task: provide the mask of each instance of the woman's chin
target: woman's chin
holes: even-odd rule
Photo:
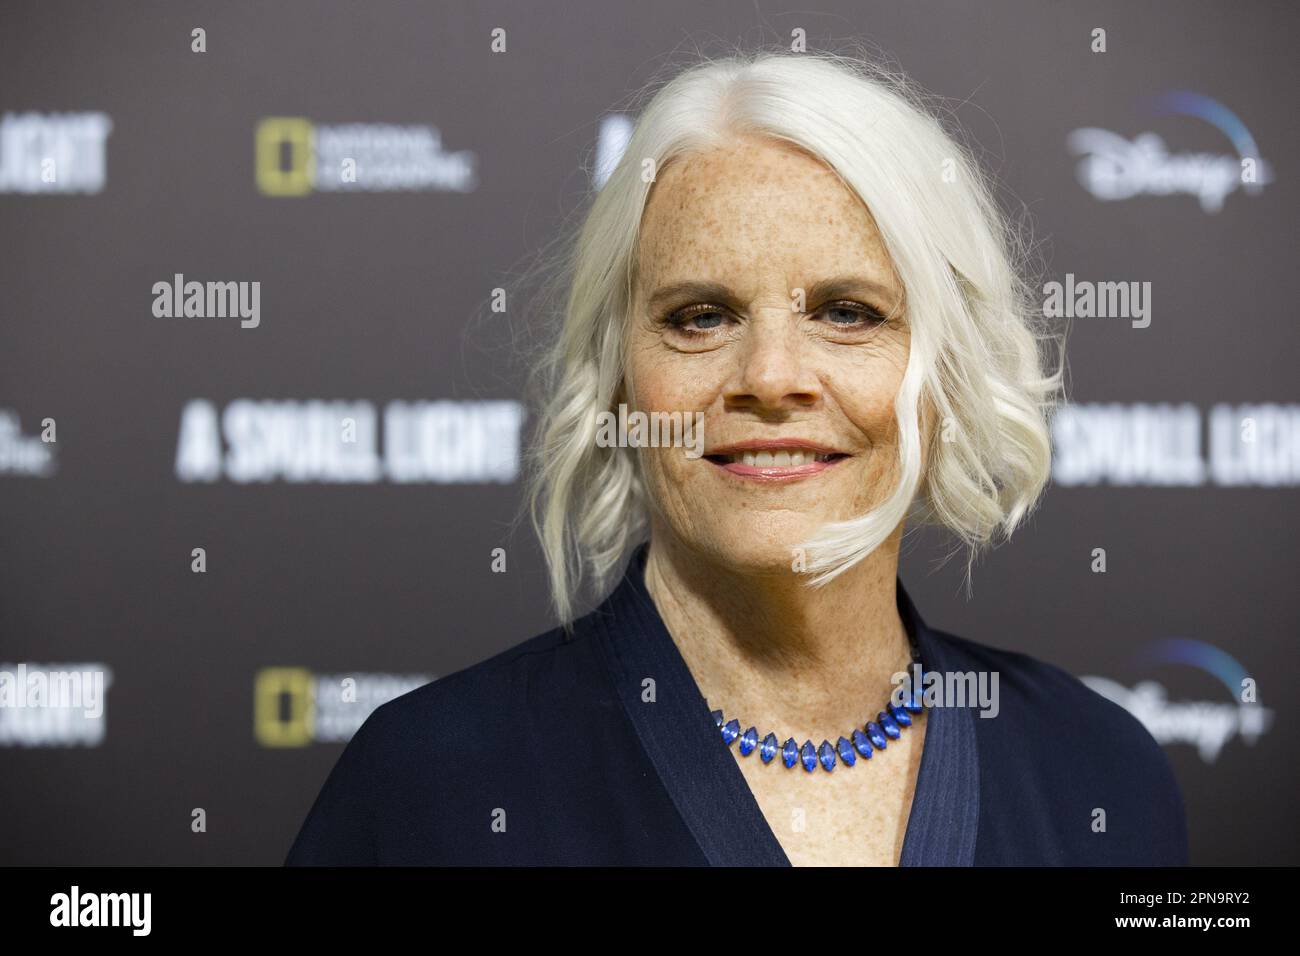
[[[723,567],[740,573],[782,575],[792,573],[800,564],[801,547],[815,532],[817,526],[809,525],[801,521],[784,533],[775,533],[769,528],[746,535],[742,526],[731,526],[723,536],[699,544],[699,550],[709,554]]]

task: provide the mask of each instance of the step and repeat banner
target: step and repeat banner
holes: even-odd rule
[[[1194,863],[1296,863],[1297,505],[1300,501],[1300,321],[1294,301],[1297,198],[1295,8],[1279,3],[811,3],[795,14],[769,2],[439,3],[5,3],[0,15],[0,864],[279,864],[344,743],[376,705],[551,628],[539,550],[518,514],[531,421],[519,352],[530,304],[512,284],[584,211],[636,119],[622,104],[669,64],[747,44],[865,40],[939,97],[1034,228],[1044,314],[1068,327],[1069,405],[1055,418],[1053,482],[1031,524],[976,565],[969,597],[947,542],[929,530],[908,536],[901,574],[930,625],[1059,664],[1135,714],[1166,749],[1185,793]]]

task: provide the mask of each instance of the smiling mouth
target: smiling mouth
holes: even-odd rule
[[[737,477],[769,481],[778,481],[804,478],[820,474],[850,456],[842,453],[824,453],[809,449],[784,449],[764,449],[739,451],[734,453],[714,454],[703,456],[713,465]]]
[[[752,467],[774,467],[787,468],[793,466],[801,466],[812,461],[823,462],[848,456],[838,453],[819,453],[812,450],[797,449],[793,450],[781,449],[771,450],[748,450],[731,454],[707,455],[709,460],[719,464],[740,463]]]

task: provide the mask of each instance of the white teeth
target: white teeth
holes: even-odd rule
[[[739,461],[750,467],[775,467],[779,468],[798,467],[817,461],[823,462],[828,460],[829,456],[825,454],[818,454],[808,450],[779,450],[774,452],[764,451],[746,451],[737,455],[727,456],[733,461]]]

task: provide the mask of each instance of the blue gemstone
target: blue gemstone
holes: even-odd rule
[[[734,742],[740,733],[739,720],[733,719],[721,728],[722,736],[724,740],[725,744],[729,745]]]
[[[710,712],[717,726],[721,727],[723,720],[723,712],[721,709]]]
[[[912,725],[912,720],[905,708],[897,706],[891,702],[887,707],[887,711],[892,716],[896,723],[902,727],[908,727]]]
[[[817,765],[817,755],[811,742],[807,740],[801,749],[801,759],[804,769],[810,773],[814,771]]]
[[[751,727],[741,736],[740,741],[739,749],[742,756],[748,756],[757,747],[757,735],[755,727]]]
[[[922,686],[913,686],[909,688],[904,700],[904,708],[909,712],[914,714],[918,713],[922,710],[924,689],[923,686],[926,674],[922,674]]]
[[[856,761],[856,756],[852,744],[845,738],[842,735],[837,742],[836,748],[842,762],[849,766],[855,765]]]
[[[866,735],[860,730],[855,729],[851,735],[854,746],[864,759],[870,759],[874,751]]]
[[[818,755],[823,768],[828,772],[834,771],[836,761],[836,754],[830,743],[824,739],[818,749]]]
[[[887,746],[887,739],[884,733],[878,725],[874,722],[869,722],[865,727],[867,735],[872,743],[877,749],[882,750]]]
[[[760,757],[765,764],[770,763],[777,751],[778,743],[774,733],[770,733],[763,739],[760,750]]]
[[[887,736],[891,739],[898,739],[901,735],[901,731],[899,727],[892,717],[886,712],[883,711],[878,714],[878,720],[879,724]]]
[[[798,748],[793,738],[789,738],[784,744],[782,750],[782,758],[786,768],[792,768],[798,760]]]

